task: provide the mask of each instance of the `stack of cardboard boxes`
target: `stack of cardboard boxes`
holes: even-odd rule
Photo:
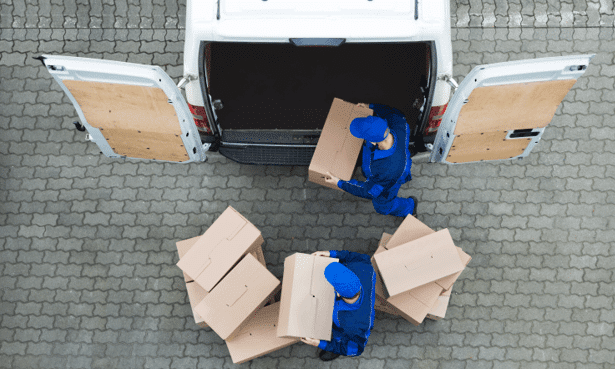
[[[201,327],[209,326],[226,342],[234,363],[241,363],[298,342],[298,338],[290,337],[277,337],[277,323],[281,304],[274,301],[274,296],[281,289],[280,281],[267,269],[262,248],[263,239],[259,230],[232,207],[228,207],[206,232],[201,236],[178,242],[177,246],[180,259],[177,265],[182,269],[190,302],[196,322]]]
[[[400,316],[417,326],[427,317],[436,320],[444,317],[450,296],[452,286],[472,258],[460,248],[455,246],[447,229],[436,232],[412,216],[408,216],[393,235],[384,233],[372,260],[372,264],[377,272],[376,297],[375,309]]]

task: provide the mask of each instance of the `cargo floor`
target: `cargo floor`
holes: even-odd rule
[[[418,43],[362,44],[344,44],[338,47],[298,47],[286,44],[211,43],[210,93],[213,99],[220,99],[225,107],[217,111],[221,129],[321,129],[335,96],[349,102],[382,103],[400,109],[405,113],[408,122],[413,125],[418,114],[417,110],[412,108],[412,103],[420,94],[419,84],[422,75],[426,75],[426,44]]]

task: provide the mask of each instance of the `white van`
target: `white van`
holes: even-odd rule
[[[183,79],[176,85],[160,67],[104,60],[48,55],[38,57],[72,101],[91,141],[95,142],[106,156],[186,163],[206,160],[206,151],[216,151],[236,162],[258,164],[308,165],[334,97],[356,103],[381,103],[400,109],[412,127],[412,152],[429,150],[431,162],[458,163],[526,157],[540,139],[545,128],[568,91],[586,69],[593,55],[568,56],[483,65],[475,67],[458,87],[452,77],[449,1],[387,0],[319,0],[301,1],[267,0],[187,0]],[[186,98],[179,92],[185,86]]]

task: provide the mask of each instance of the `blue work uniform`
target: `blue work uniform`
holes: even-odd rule
[[[340,263],[356,274],[361,283],[361,289],[360,296],[356,302],[352,304],[347,303],[338,296],[334,304],[332,336],[330,341],[321,340],[318,347],[323,350],[347,356],[357,356],[362,354],[367,343],[374,322],[375,312],[374,308],[376,275],[368,255],[347,251],[330,250],[330,257],[339,259]]]
[[[409,127],[402,112],[397,109],[380,104],[370,104],[369,108],[373,109],[374,115],[386,120],[395,143],[389,150],[378,150],[377,146],[365,141],[362,150],[362,171],[367,181],[358,181],[353,179],[349,181],[340,180],[337,184],[339,188],[356,196],[371,199],[375,210],[380,214],[404,217],[413,213],[415,205],[413,199],[399,198],[397,195],[401,185],[411,180],[411,168],[412,162],[409,149],[410,131]]]

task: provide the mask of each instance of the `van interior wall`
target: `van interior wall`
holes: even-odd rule
[[[381,103],[400,109],[405,115],[412,128],[418,115],[418,110],[411,107],[414,100],[421,95],[419,87],[421,76],[427,74],[427,45],[423,43],[347,43],[337,47],[299,47],[289,44],[212,43],[210,93],[214,100],[220,99],[225,107],[216,111],[222,129],[235,129],[248,130],[259,129],[310,130],[322,128],[334,97],[350,102]]]

